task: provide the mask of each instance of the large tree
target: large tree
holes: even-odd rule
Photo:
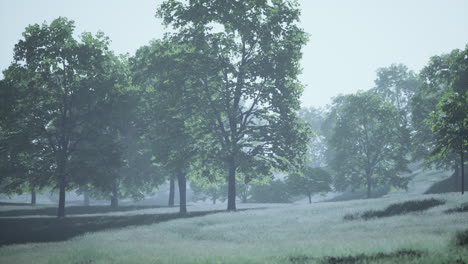
[[[464,194],[464,155],[468,145],[468,89],[462,94],[455,92],[447,92],[436,107],[437,111],[431,114],[429,121],[432,124],[431,129],[435,136],[435,146],[431,154],[432,157],[437,159],[446,155],[451,152],[459,154],[460,163],[459,163],[461,174],[461,193]]]
[[[415,148],[414,156],[425,161],[425,165],[429,167],[434,166],[438,168],[449,169],[455,169],[454,181],[458,189],[459,183],[459,175],[462,167],[459,161],[463,145],[461,140],[457,140],[458,147],[456,147],[453,137],[454,127],[457,127],[460,120],[463,120],[463,116],[450,116],[457,112],[459,108],[456,104],[467,105],[463,101],[466,95],[468,70],[467,62],[468,46],[463,50],[454,50],[449,53],[431,57],[430,61],[420,72],[421,85],[417,89],[416,93],[411,101],[412,119],[412,123],[415,130],[415,135],[413,139],[417,148]],[[455,126],[450,129],[449,126]]]
[[[21,76],[24,71],[15,71],[11,68],[5,74],[9,76],[7,79],[0,81],[0,169],[1,173],[0,182],[0,192],[8,195],[15,194],[21,194],[25,192],[31,192],[31,205],[36,203],[36,192],[52,183],[49,176],[51,172],[49,167],[50,161],[50,157],[42,146],[35,141],[36,132],[32,127],[28,125],[30,118],[29,111],[26,104],[16,104],[23,98],[27,97],[28,93],[24,86],[18,85],[22,80]],[[13,79],[11,74],[17,75]]]
[[[379,95],[372,91],[367,91],[341,97],[335,100],[334,111],[336,120],[329,143],[336,154],[330,162],[336,173],[335,187],[342,189],[349,186],[356,188],[366,185],[367,191],[367,198],[371,197],[372,188],[382,184],[391,184],[397,187],[405,187],[408,179],[398,176],[399,172],[407,170],[407,162],[401,151],[402,147],[399,138],[399,131],[400,121],[398,117],[398,112],[392,104],[386,101]]]
[[[80,40],[74,39],[74,22],[64,18],[58,18],[50,24],[34,25],[28,26],[23,34],[23,38],[15,45],[14,54],[14,62],[5,73],[5,78],[13,81],[16,89],[25,89],[27,92],[24,97],[16,98],[12,106],[13,112],[21,117],[24,122],[16,132],[28,136],[31,143],[35,145],[45,153],[43,159],[52,161],[48,166],[52,171],[53,176],[59,190],[59,202],[58,217],[65,217],[65,191],[70,185],[70,157],[76,150],[77,145],[86,138],[97,120],[94,114],[97,107],[104,98],[107,90],[113,88],[113,80],[107,77],[107,72],[112,66],[108,59],[108,40],[101,32],[94,36],[89,33],[82,34]],[[4,128],[12,133],[11,127]],[[19,77],[19,81],[14,80]]]
[[[461,193],[464,194],[464,157],[468,144],[468,47],[463,51],[454,51],[448,62],[448,76],[444,76],[446,87],[445,91],[439,100],[435,109],[426,120],[434,136],[433,146],[430,155],[430,160],[443,160],[449,158],[450,154],[459,156],[460,161],[458,166],[461,173]],[[455,165],[458,162],[454,161]]]
[[[384,99],[392,103],[396,107],[400,121],[399,132],[400,134],[399,139],[403,147],[405,152],[403,155],[409,154],[412,150],[411,146],[412,144],[411,135],[413,132],[411,125],[411,115],[410,102],[420,84],[420,81],[415,73],[402,64],[393,64],[388,67],[381,68],[377,70],[377,78],[375,81],[375,87],[373,88],[377,93],[382,95]]]
[[[203,134],[197,132],[199,116],[194,106],[198,102],[193,90],[192,69],[189,58],[185,55],[190,52],[187,46],[179,43],[174,39],[167,38],[159,41],[152,41],[149,46],[140,47],[131,61],[135,84],[139,86],[145,98],[142,108],[144,118],[145,136],[151,144],[155,161],[162,166],[169,175],[169,180],[177,179],[179,190],[179,211],[183,214],[187,213],[186,204],[186,178],[195,159],[197,146],[203,141]]]
[[[236,210],[236,175],[239,171],[247,175],[270,175],[272,169],[285,170],[301,165],[307,148],[308,134],[303,122],[299,120],[296,113],[300,104],[299,100],[303,89],[297,78],[300,71],[301,48],[306,42],[306,34],[297,25],[300,14],[297,1],[259,1],[255,0],[237,1],[217,0],[213,1],[199,0],[186,2],[170,0],[163,3],[158,10],[158,16],[163,18],[165,24],[174,27],[174,38],[192,48],[186,56],[191,63],[191,72],[194,82],[193,96],[200,107],[197,112],[202,114],[205,130],[212,136],[205,140],[205,150],[210,149],[211,156],[217,158],[227,171],[228,193],[228,210]]]

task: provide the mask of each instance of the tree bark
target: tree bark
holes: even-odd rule
[[[174,178],[171,178],[170,181],[169,191],[169,195],[168,206],[170,207],[174,207],[175,190],[175,182]]]
[[[58,167],[57,169],[58,173],[59,193],[59,198],[58,211],[57,218],[61,218],[65,217],[65,198],[66,184],[65,163],[65,157],[61,157],[58,159],[60,159],[58,163],[57,162]]]
[[[311,204],[311,195],[312,194],[308,193],[309,204]]]
[[[186,180],[185,173],[181,171],[181,172],[178,173],[177,177],[178,177],[179,197],[179,213],[181,214],[185,214],[187,213],[186,202]]]
[[[86,187],[83,191],[84,201],[83,199],[83,204],[84,206],[88,206],[90,205],[89,192],[87,188]]]
[[[118,208],[118,196],[119,190],[118,181],[116,178],[113,183],[112,193],[111,202],[111,207],[115,209]]]
[[[219,191],[215,190],[212,196],[212,203],[215,204],[216,204],[216,201],[218,196],[218,192]]]
[[[464,180],[464,152],[463,149],[460,153],[461,162],[460,166],[461,164],[461,193],[463,196],[464,192],[465,183]]]
[[[452,190],[457,191],[459,189],[460,183],[460,172],[461,174],[458,164],[455,164],[455,171],[453,176],[454,182],[454,189]]]
[[[366,181],[367,185],[367,193],[366,198],[369,199],[371,198],[371,180],[370,176],[368,176]]]
[[[34,188],[32,188],[31,193],[31,205],[34,206],[36,205],[36,193]]]
[[[234,158],[232,157],[228,163],[228,205],[227,210],[230,211],[235,211],[236,209],[236,200],[235,202],[236,196],[236,166]]]

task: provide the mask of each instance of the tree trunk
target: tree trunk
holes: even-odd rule
[[[460,163],[461,167],[461,193],[463,196],[464,192],[465,183],[464,180],[464,153],[463,149],[460,153],[461,161],[461,165]]]
[[[89,192],[87,188],[86,187],[83,191],[84,201],[83,199],[83,204],[84,206],[88,206],[90,205]]]
[[[186,180],[185,173],[183,172],[179,172],[177,176],[178,177],[179,197],[179,213],[181,214],[185,214],[187,213],[186,202]]]
[[[366,181],[367,185],[367,193],[366,198],[369,199],[371,198],[371,180],[370,176],[368,176]]]
[[[312,199],[311,201],[311,195],[312,194],[308,193],[309,204],[311,204]]]
[[[118,181],[116,178],[113,183],[112,193],[111,202],[111,207],[115,209],[118,208],[118,196],[119,190]]]
[[[168,206],[170,207],[174,207],[175,190],[175,182],[174,178],[171,178],[170,181],[169,191],[169,195]]]
[[[65,167],[64,169],[65,163],[65,157],[64,157],[57,163],[58,167],[57,169],[58,173],[59,191],[59,196],[58,213],[56,217],[61,218],[65,217],[65,198],[66,184],[66,180]]]
[[[244,195],[242,197],[242,203],[247,203],[247,197],[248,196]]]
[[[455,164],[455,171],[453,176],[454,182],[454,189],[452,190],[457,191],[459,189],[460,183],[460,172],[461,174],[458,164]]]
[[[31,205],[34,206],[36,205],[36,193],[34,188],[32,188],[31,191]]]
[[[213,204],[216,204],[216,202],[218,195],[217,190],[215,190],[212,196],[212,200]]]
[[[228,205],[227,210],[230,211],[235,211],[236,209],[236,200],[235,202],[236,196],[236,166],[234,158],[232,157],[229,162],[228,165]]]

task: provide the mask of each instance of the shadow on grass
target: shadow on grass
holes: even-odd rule
[[[120,206],[116,208],[113,208],[109,206],[67,206],[65,210],[67,215],[90,214],[104,213],[115,212],[121,212],[139,210],[146,209],[161,208],[165,206]],[[32,215],[53,216],[57,216],[57,207],[45,207],[47,208],[27,209],[12,210],[4,211],[0,211],[0,217],[30,216]]]
[[[22,203],[6,202],[0,202],[0,206],[31,206],[31,203]]]
[[[466,229],[462,231],[458,231],[455,235],[454,239],[455,243],[456,246],[465,247],[467,247],[468,249],[468,229]]]
[[[408,201],[400,203],[392,204],[383,210],[371,210],[356,214],[348,214],[344,216],[344,220],[353,220],[362,219],[366,220],[374,218],[388,217],[392,216],[405,214],[413,212],[418,212],[426,210],[439,205],[445,204],[445,201],[432,198],[430,199],[420,200],[416,200]]]
[[[330,264],[347,264],[368,263],[379,262],[384,261],[397,263],[403,260],[409,260],[419,258],[423,256],[423,252],[411,250],[401,250],[396,252],[388,253],[379,253],[372,255],[366,255],[362,254],[353,256],[333,257],[316,258],[305,256],[290,257],[288,262],[295,264],[317,263]]]
[[[175,219],[188,218],[223,212],[227,212],[224,210],[218,210],[216,211],[209,211],[191,212],[184,215],[177,213],[155,214],[150,214],[123,216],[96,216],[57,218],[6,218],[0,219],[0,246],[23,243],[36,242],[45,242],[62,241],[81,234],[109,229],[120,228],[131,226],[147,225]]]
[[[468,203],[465,203],[460,206],[455,208],[454,208],[446,210],[445,213],[449,214],[454,213],[459,213],[468,212]]]

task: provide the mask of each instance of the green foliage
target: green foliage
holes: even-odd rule
[[[191,81],[185,76],[189,76],[184,67],[187,62],[183,56],[185,52],[184,47],[168,40],[150,42],[150,46],[145,46],[139,49],[136,54],[131,60],[131,65],[135,83],[140,86],[144,99],[142,107],[145,135],[151,143],[155,161],[165,167],[167,171],[175,174],[179,170],[188,171],[194,155],[194,146],[196,138],[191,125],[195,116],[193,111],[194,105],[189,103],[190,99],[187,94],[191,88]]]
[[[322,109],[318,109],[311,107],[309,108],[302,108],[298,114],[301,120],[305,121],[309,125],[313,132],[313,134],[308,144],[308,157],[307,164],[312,167],[326,167],[326,157],[328,148],[325,137],[326,133],[326,128],[328,119],[326,117],[327,113]]]
[[[288,187],[284,181],[278,179],[276,180],[270,180],[269,184],[264,184],[252,185],[251,192],[250,190],[251,196],[251,201],[258,203],[290,203],[290,195],[288,191]]]
[[[331,191],[332,177],[325,169],[319,168],[306,167],[299,173],[294,173],[287,176],[286,181],[289,191],[293,195],[306,195],[309,199],[309,203],[311,203],[311,195],[316,193],[325,192]]]
[[[377,78],[375,81],[375,86],[374,91],[379,94],[387,101],[393,104],[397,110],[400,123],[399,129],[399,138],[401,146],[405,148],[405,152],[409,153],[412,149],[412,144],[411,135],[414,131],[411,125],[411,119],[410,102],[414,95],[420,82],[416,74],[408,69],[404,64],[392,64],[391,66],[384,68],[377,69]]]
[[[64,206],[64,193],[66,188],[70,187],[70,157],[76,150],[78,144],[87,138],[88,134],[97,123],[96,110],[106,95],[106,91],[112,88],[112,79],[108,79],[108,40],[101,32],[94,36],[89,33],[83,33],[79,41],[73,38],[74,22],[63,18],[58,18],[49,25],[45,24],[41,25],[36,24],[28,26],[23,34],[23,38],[15,45],[14,54],[14,62],[4,73],[6,86],[12,86],[6,100],[10,101],[7,107],[8,112],[1,130],[9,147],[23,150],[33,161],[27,161],[23,158],[22,165],[28,168],[23,175],[30,175],[34,158],[44,165],[39,166],[39,173],[34,169],[34,179],[42,179],[41,175],[50,179],[58,185],[61,195],[60,202],[62,210]],[[17,148],[11,139],[13,135],[24,137],[24,148]],[[44,179],[39,182],[49,181]]]
[[[432,160],[446,159],[450,152],[459,153],[466,150],[468,146],[468,87],[463,93],[453,92],[448,92],[443,95],[436,107],[436,112],[431,113],[430,118],[426,120],[431,126],[431,130],[434,134],[435,140],[435,146],[432,151],[431,156]]]
[[[335,185],[337,189],[342,190],[349,186],[356,188],[363,186],[367,186],[369,198],[373,187],[385,184],[390,184],[396,187],[405,187],[409,179],[400,177],[399,173],[407,170],[408,161],[404,158],[403,147],[399,138],[399,132],[400,122],[397,111],[391,103],[387,102],[379,95],[371,91],[340,97],[335,100],[332,118],[333,116],[335,125],[329,140],[330,148],[336,153],[329,162],[336,172]]]
[[[201,114],[203,122],[199,123],[209,135],[205,140],[208,151],[198,152],[205,154],[206,159],[216,158],[227,169],[229,186],[228,209],[235,210],[235,184],[236,172],[258,177],[271,175],[272,169],[285,170],[302,165],[308,139],[308,131],[296,114],[300,103],[299,99],[303,89],[297,79],[300,69],[301,47],[306,43],[306,35],[297,25],[300,13],[296,1],[197,1],[183,2],[170,0],[164,2],[158,10],[157,15],[162,18],[166,25],[171,25],[175,31],[173,38],[189,47],[189,51],[185,55],[185,62],[189,61],[191,79],[194,80],[190,96],[200,108],[197,112]]]
[[[200,200],[204,201],[207,199],[211,200],[214,205],[217,200],[225,201],[227,192],[226,194],[227,187],[224,182],[206,183],[200,181],[190,181],[190,188],[193,193],[193,200],[196,201]]]
[[[468,50],[468,46],[463,50],[454,50],[448,54],[431,57],[430,62],[420,71],[420,78],[422,82],[411,102],[412,122],[415,132],[413,139],[417,148],[414,153],[414,157],[421,159],[425,159],[425,166],[435,166],[439,168],[443,168],[452,169],[458,166],[456,161],[458,153],[456,149],[463,145],[458,138],[458,147],[455,148],[454,134],[457,126],[460,133],[460,126],[462,121],[466,116],[466,110],[462,112],[466,106],[466,96],[468,69],[468,62],[467,58]],[[446,131],[450,135],[443,135]]]
[[[74,22],[64,18],[58,18],[49,24],[33,25],[26,28],[22,39],[15,46],[13,64],[4,72],[5,78],[1,83],[2,107],[2,117],[0,123],[0,155],[5,158],[0,164],[7,172],[0,183],[5,189],[18,192],[22,191],[21,182],[36,189],[48,185],[60,190],[60,205],[59,216],[64,216],[65,190],[73,188],[90,188],[105,194],[110,192],[110,186],[123,185],[122,196],[140,197],[162,181],[157,177],[158,171],[153,165],[151,152],[138,129],[139,118],[136,110],[140,100],[139,94],[131,87],[130,70],[126,56],[116,56],[108,50],[109,40],[102,32],[95,34],[83,33],[78,40],[74,38]]]

